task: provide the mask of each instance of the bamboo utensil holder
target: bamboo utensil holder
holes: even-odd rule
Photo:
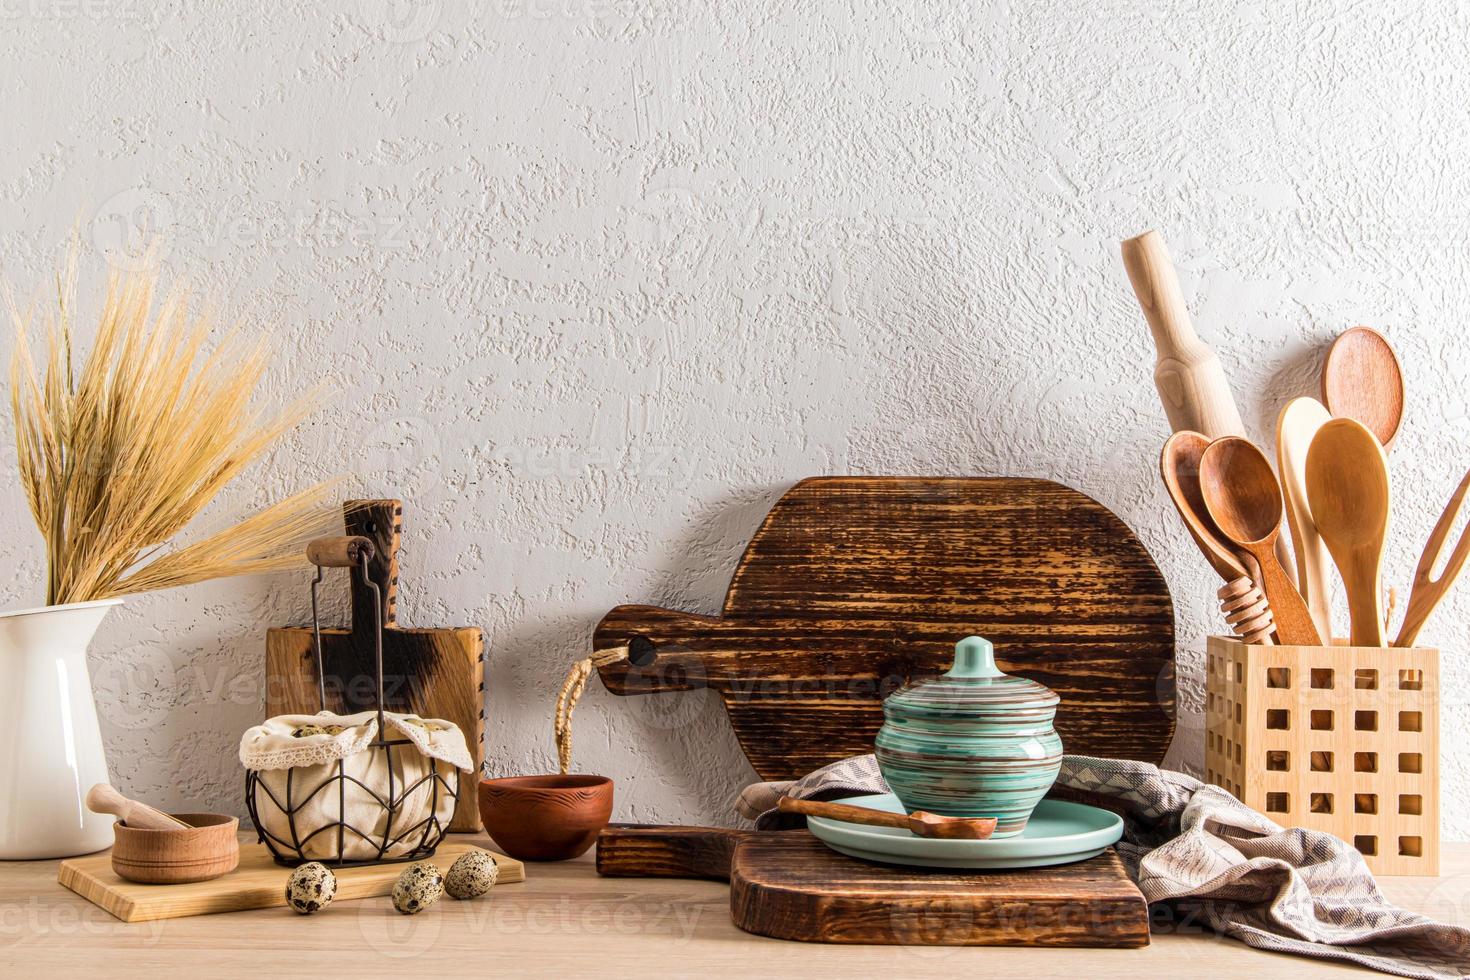
[[[1358,848],[1375,874],[1436,876],[1439,871],[1439,793],[1438,762],[1439,652],[1430,648],[1354,647],[1342,642],[1326,647],[1247,645],[1232,637],[1210,636],[1207,649],[1206,778],[1283,826],[1297,826],[1332,833]]]

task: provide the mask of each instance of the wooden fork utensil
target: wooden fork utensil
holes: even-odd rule
[[[1452,587],[1470,554],[1470,527],[1463,531],[1438,578],[1431,577],[1434,568],[1443,554],[1448,536],[1461,510],[1467,493],[1470,489],[1470,472],[1466,473],[1433,529],[1416,568],[1404,621],[1394,645],[1398,647],[1411,647],[1428,617]]]

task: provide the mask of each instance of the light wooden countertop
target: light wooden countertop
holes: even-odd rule
[[[395,914],[387,898],[341,903],[308,918],[281,908],[125,925],[56,883],[57,861],[0,862],[0,967],[6,975],[51,978],[86,975],[107,977],[234,976],[418,978],[513,975],[627,977],[700,977],[793,976],[811,980],[841,975],[947,977],[1068,975],[1095,980],[1156,976],[1289,978],[1375,976],[1366,969],[1257,951],[1194,926],[1158,925],[1149,948],[1133,950],[846,946],[795,943],[752,936],[733,927],[728,914],[728,888],[722,883],[666,879],[602,879],[595,874],[590,854],[574,862],[527,866],[527,882],[495,887],[486,901],[458,902],[447,898],[416,918]],[[1442,878],[1381,878],[1380,884],[1390,900],[1441,919],[1470,926],[1470,844],[1445,845]]]

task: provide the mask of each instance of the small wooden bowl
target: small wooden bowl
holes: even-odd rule
[[[607,777],[592,775],[542,775],[482,780],[479,785],[479,810],[487,832],[508,855],[521,860],[556,861],[577,857],[589,849],[610,819],[613,800],[613,781]]]
[[[119,820],[114,826],[115,841],[111,855],[112,869],[122,878],[139,883],[172,884],[202,881],[218,877],[235,869],[239,864],[238,818],[221,814],[174,814],[176,818],[191,826],[187,829],[156,830],[129,827]]]

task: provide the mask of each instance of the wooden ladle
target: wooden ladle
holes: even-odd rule
[[[1353,418],[1336,418],[1323,425],[1310,445],[1306,466],[1306,485],[1310,507],[1319,532],[1337,566],[1347,593],[1351,625],[1351,641],[1354,646],[1383,647],[1384,625],[1381,607],[1381,566],[1390,513],[1391,495],[1384,450],[1373,432]]]
[[[964,839],[977,840],[988,839],[993,833],[997,824],[997,818],[972,818],[950,817],[919,811],[910,814],[892,813],[853,805],[792,798],[784,796],[778,802],[779,812],[821,817],[868,826],[882,826],[908,830],[918,837],[942,839]]]
[[[1202,456],[1200,467],[1200,489],[1208,511],[1227,540],[1248,552],[1260,566],[1262,586],[1272,608],[1280,641],[1289,645],[1320,646],[1322,639],[1300,592],[1276,555],[1275,546],[1280,534],[1284,508],[1280,486],[1265,455],[1247,439],[1232,436],[1213,441]]]
[[[1270,644],[1275,627],[1270,608],[1262,592],[1252,579],[1256,567],[1246,568],[1245,563],[1250,561],[1225,541],[1206,508],[1200,491],[1199,463],[1210,440],[1201,433],[1186,430],[1174,433],[1164,444],[1160,461],[1161,477],[1180,516],[1200,550],[1226,583],[1217,593],[1226,619],[1235,633],[1248,643]]]
[[[1405,385],[1400,363],[1391,345],[1379,332],[1365,326],[1358,326],[1345,331],[1331,345],[1323,369],[1321,382],[1323,401],[1333,416],[1352,418],[1362,422],[1378,439],[1386,451],[1390,448],[1400,429],[1404,412]]]

